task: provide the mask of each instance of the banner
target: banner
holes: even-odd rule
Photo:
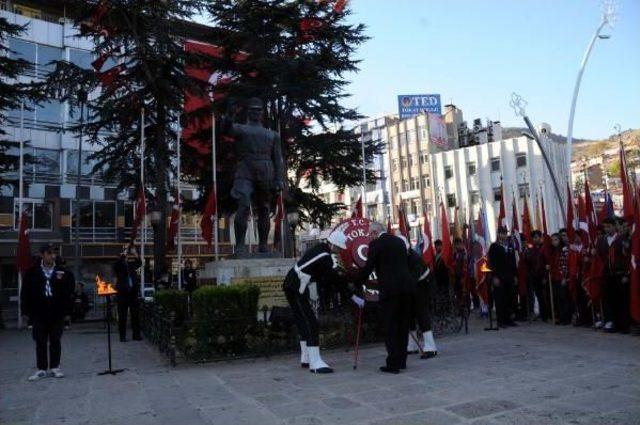
[[[398,95],[398,112],[401,120],[413,117],[422,113],[430,113],[441,115],[441,109],[440,94],[423,94],[421,95]]]
[[[444,149],[448,149],[448,138],[447,134],[446,125],[442,116],[433,113],[429,113],[428,116],[429,132],[429,136],[430,142]]]

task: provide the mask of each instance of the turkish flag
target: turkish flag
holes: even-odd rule
[[[173,204],[167,235],[167,249],[175,249],[175,239],[178,233],[178,225],[180,220],[181,212],[181,203],[180,194],[176,191],[174,198],[174,206]]]
[[[567,185],[567,210],[566,214],[567,234],[569,240],[569,244],[573,244],[575,240],[575,218],[573,201],[573,197],[571,189],[569,185]]]
[[[201,221],[200,225],[202,238],[206,241],[208,246],[211,246],[213,237],[213,224],[217,210],[217,204],[215,188],[212,188],[206,202],[205,208],[203,212]]]
[[[21,211],[20,218],[18,242],[16,261],[16,266],[19,272],[23,273],[31,267],[31,253],[29,233],[29,225],[28,216],[25,211]]]
[[[627,166],[624,148],[621,140],[620,142],[619,154],[620,158],[620,175],[623,194],[623,218],[630,224],[634,222],[634,203],[632,189],[628,176]]]
[[[433,245],[433,240],[432,236],[431,227],[426,212],[423,216],[424,221],[423,230],[423,235],[422,258],[425,263],[430,267],[432,267],[435,256]]]
[[[402,236],[403,235],[408,241],[409,237],[409,230],[406,216],[403,207],[398,206],[399,220],[399,230]]]
[[[282,223],[284,219],[284,206],[282,193],[279,193],[276,202],[276,209],[274,217],[274,246],[276,249],[280,249],[282,242]]]
[[[527,196],[525,196],[524,201],[522,217],[522,232],[524,235],[524,243],[529,239],[533,229],[531,219]]]
[[[505,205],[504,200],[504,188],[502,184],[500,189],[501,195],[500,203],[499,207],[498,224],[497,223],[498,228],[502,227],[507,228],[506,213]]]
[[[361,195],[356,203],[356,204],[354,212],[352,214],[352,218],[363,218],[363,209],[362,198]]]
[[[634,217],[634,221],[631,239],[631,263],[630,272],[631,276],[630,287],[630,311],[632,319],[636,324],[640,324],[640,189],[639,187],[636,193]]]
[[[449,224],[444,204],[441,201],[440,206],[441,220],[442,248],[442,257],[445,264],[450,270],[453,266],[453,248],[450,233]]]
[[[388,218],[387,227],[387,232],[388,234],[392,234],[392,226],[390,217]]]

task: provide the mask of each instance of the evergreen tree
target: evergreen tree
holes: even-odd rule
[[[17,82],[19,76],[32,64],[22,59],[12,58],[8,46],[10,37],[18,37],[26,28],[8,22],[4,17],[0,17],[0,186],[17,183],[17,178],[7,178],[19,171],[19,156],[14,152],[10,152],[12,147],[17,149],[18,144],[8,138],[5,128],[9,123],[8,111],[20,109],[21,103],[27,100],[36,101],[40,99],[39,92],[30,84]],[[32,157],[25,155],[25,163],[29,163]],[[18,125],[14,121],[12,125]]]
[[[169,185],[174,172],[175,147],[178,125],[182,111],[185,91],[204,93],[208,85],[185,75],[184,64],[192,56],[184,50],[184,32],[188,30],[187,20],[202,9],[202,0],[131,0],[87,1],[74,0],[67,2],[68,15],[75,16],[75,24],[81,28],[80,35],[94,39],[96,58],[92,69],[84,69],[64,61],[59,62],[47,82],[48,90],[63,100],[68,100],[77,108],[77,93],[81,90],[89,91],[88,116],[84,129],[90,143],[97,145],[100,149],[90,157],[95,161],[94,172],[100,172],[106,180],[117,181],[120,189],[139,188],[140,168],[141,111],[144,110],[144,156],[145,186],[149,192],[150,204],[161,213],[160,224],[155,227],[153,243],[156,280],[166,271],[165,260]],[[71,131],[78,131],[80,127],[76,126]]]
[[[359,60],[352,58],[356,48],[367,39],[363,25],[352,25],[345,22],[348,11],[337,10],[336,5],[342,1],[247,0],[243,1],[221,0],[208,2],[208,10],[216,30],[208,34],[208,41],[222,48],[223,57],[213,60],[213,67],[230,78],[232,82],[224,87],[227,101],[213,103],[218,117],[236,102],[256,96],[264,100],[266,106],[265,125],[280,133],[288,174],[287,204],[298,208],[302,221],[325,225],[345,206],[339,203],[327,203],[316,194],[321,182],[332,182],[340,189],[360,185],[362,177],[362,154],[359,136],[342,127],[343,123],[362,118],[356,110],[343,106],[342,101],[348,96],[345,92],[347,74],[357,72]],[[231,179],[231,168],[224,165],[231,163],[232,147],[220,137],[219,163],[223,165],[219,170],[218,180],[221,188],[227,187]],[[211,160],[197,163],[198,173],[191,176],[192,181],[204,188],[210,187]],[[219,203],[221,211],[232,212],[234,207],[225,190],[219,189]],[[368,163],[383,148],[378,144],[366,143],[365,155]],[[368,170],[367,181],[374,181],[376,174]],[[198,161],[198,155],[194,152],[186,157]],[[210,138],[210,133],[201,136]]]

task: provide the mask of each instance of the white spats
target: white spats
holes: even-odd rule
[[[428,352],[433,352],[437,353],[437,348],[434,340],[433,333],[432,331],[428,331],[423,333],[423,350],[425,353]]]
[[[407,353],[410,354],[414,354],[418,352],[419,351],[419,347],[416,342],[417,338],[417,335],[415,331],[410,331],[409,334],[408,342],[407,347]]]
[[[315,373],[324,374],[333,372],[333,369],[326,364],[322,359],[320,355],[320,351],[318,346],[308,346],[307,349],[309,357],[309,366],[310,372]]]
[[[306,368],[310,367],[309,366],[309,356],[306,341],[300,341],[301,356],[300,359],[301,367]]]

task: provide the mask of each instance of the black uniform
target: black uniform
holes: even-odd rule
[[[115,264],[114,269],[117,281],[116,285],[118,310],[118,324],[120,337],[121,341],[126,339],[126,331],[127,315],[130,310],[131,316],[131,326],[134,339],[140,339],[139,306],[140,282],[138,277],[137,270],[143,265],[139,257],[129,261],[122,255]]]
[[[197,277],[196,270],[191,267],[185,267],[182,274],[184,283],[184,289],[190,293],[197,289]]]
[[[29,317],[29,322],[33,324],[32,334],[36,347],[37,369],[44,370],[58,368],[60,364],[61,352],[61,344],[60,340],[63,332],[63,323],[64,317],[71,314],[73,306],[73,294],[75,283],[74,276],[61,266],[54,266],[51,270],[38,265],[32,267],[26,272],[24,282],[20,296],[22,313]],[[49,346],[49,356],[47,359],[47,342]]]
[[[301,341],[306,341],[308,347],[315,347],[319,345],[319,325],[310,303],[310,297],[314,295],[308,284],[300,293],[301,283],[296,267],[301,272],[310,276],[309,282],[315,283],[316,287],[335,285],[344,281],[343,276],[334,268],[329,245],[325,243],[321,243],[308,249],[297,262],[295,267],[290,270],[285,277],[283,284],[283,291],[292,310]]]
[[[410,309],[415,291],[415,283],[410,273],[406,242],[396,236],[385,233],[370,242],[366,263],[360,274],[361,281],[366,280],[371,273],[375,270],[378,280],[380,293],[379,302],[386,330],[385,343],[388,355],[386,361],[386,366],[390,369],[397,370],[406,367],[407,349],[410,314]]]
[[[511,317],[513,310],[512,300],[514,295],[515,288],[514,281],[517,271],[515,251],[506,241],[504,245],[498,242],[493,242],[489,248],[488,255],[489,266],[492,271],[492,280],[491,280],[493,296],[496,307],[497,319],[499,325],[504,325],[513,323]],[[496,276],[499,280],[499,286],[493,285],[493,280]]]
[[[410,323],[410,330],[414,331],[419,327],[421,332],[426,332],[431,330],[431,289],[432,275],[429,271],[429,267],[424,262],[419,254],[413,250],[409,250],[409,266],[411,274],[416,283],[416,293],[412,300],[412,305]]]
[[[435,258],[434,271],[434,276],[437,292],[437,299],[441,301],[444,300],[449,300],[450,296],[450,271],[445,262],[441,254],[436,254]]]

